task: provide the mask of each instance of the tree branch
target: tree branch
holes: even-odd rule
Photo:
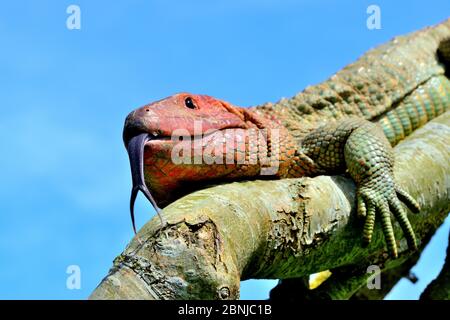
[[[286,179],[273,181],[253,181],[225,184],[198,191],[181,198],[164,209],[163,213],[169,224],[161,231],[158,218],[151,219],[138,233],[139,241],[135,236],[122,254],[117,257],[111,270],[91,295],[90,299],[235,299],[239,297],[239,281],[251,278],[263,278],[281,279],[302,277],[323,270],[341,268],[361,270],[371,264],[377,264],[388,269],[399,265],[411,255],[398,225],[394,226],[399,243],[400,259],[392,260],[386,255],[384,238],[380,226],[376,226],[372,242],[366,249],[361,246],[362,221],[355,218],[354,183],[345,176],[321,176],[313,178]],[[419,241],[428,238],[442,222],[450,209],[449,195],[450,161],[450,111],[418,130],[395,148],[396,160],[395,172],[398,182],[421,203],[422,211],[417,215],[409,215]],[[355,284],[339,290],[336,297],[347,298],[360,288],[364,275]]]

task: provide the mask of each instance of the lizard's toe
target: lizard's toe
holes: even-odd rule
[[[358,192],[357,195],[357,214],[359,218],[363,218],[366,217],[367,213],[367,208],[366,203],[368,198],[367,197],[364,193],[360,192]]]
[[[401,200],[412,212],[417,213],[420,211],[420,206],[416,200],[404,190],[396,184],[395,188],[396,194],[399,200]]]
[[[384,201],[377,206],[377,210],[378,210],[381,216],[381,219],[382,227],[385,237],[387,245],[388,250],[390,254],[393,258],[397,258],[398,256],[397,247],[394,233],[388,204]]]
[[[363,230],[363,245],[366,246],[371,242],[372,237],[375,223],[376,209],[375,205],[374,204],[369,202],[368,205],[367,213],[365,222]]]
[[[393,196],[389,201],[389,206],[391,211],[394,215],[399,223],[402,229],[407,241],[409,247],[413,249],[417,249],[417,245],[415,235],[411,225],[408,219],[406,212],[397,198],[397,197]]]

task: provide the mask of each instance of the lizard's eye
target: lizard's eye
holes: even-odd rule
[[[197,107],[194,103],[191,97],[187,97],[185,100],[185,104],[187,108],[194,109],[198,108]]]

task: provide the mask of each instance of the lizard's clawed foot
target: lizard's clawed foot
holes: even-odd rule
[[[359,217],[365,217],[365,222],[363,232],[363,240],[366,245],[370,243],[373,233],[376,215],[380,215],[383,232],[385,236],[389,253],[395,259],[398,255],[396,242],[392,225],[390,212],[392,212],[398,221],[404,233],[409,247],[414,250],[417,249],[417,245],[415,235],[404,208],[402,206],[400,200],[413,212],[419,212],[420,208],[417,202],[411,196],[392,181],[393,180],[389,178],[382,182],[379,180],[370,180],[366,183],[362,183],[358,186],[357,197],[357,212]]]

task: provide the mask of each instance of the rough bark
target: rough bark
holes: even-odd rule
[[[91,295],[90,299],[235,299],[239,297],[239,280],[254,278],[286,279],[303,277],[326,269],[341,270],[353,275],[351,280],[334,287],[330,281],[331,298],[347,298],[360,289],[368,276],[364,271],[368,265],[376,264],[385,269],[393,268],[408,260],[412,253],[408,251],[399,226],[395,226],[396,237],[399,241],[399,259],[391,260],[386,254],[383,234],[378,224],[371,244],[364,249],[361,245],[361,233],[363,223],[356,218],[354,201],[355,185],[347,176],[320,176],[311,178],[239,182],[216,186],[195,192],[171,204],[162,211],[169,224],[161,230],[158,219],[154,218],[146,224],[132,240],[123,253],[116,258],[110,271]],[[415,132],[395,148],[396,160],[395,174],[399,183],[421,203],[422,211],[417,215],[409,215],[421,247],[444,219],[450,209],[449,195],[450,189],[450,113],[448,112]]]

